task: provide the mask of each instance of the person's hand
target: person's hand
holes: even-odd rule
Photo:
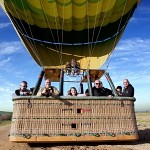
[[[85,93],[86,96],[90,96],[90,94],[89,93]]]
[[[29,95],[29,93],[27,92],[23,92],[23,95]]]
[[[45,87],[41,93],[44,94],[48,93],[46,91],[46,89]]]
[[[113,96],[112,95],[108,95],[108,98],[112,98]]]

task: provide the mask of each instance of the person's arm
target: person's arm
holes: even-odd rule
[[[52,97],[53,96],[58,96],[59,94],[59,92],[56,87],[52,87],[53,89]]]
[[[27,90],[23,92],[23,95],[26,96],[32,95],[32,92],[30,90],[26,89]]]
[[[105,88],[106,90],[107,96],[114,96],[114,95],[112,91],[113,90],[111,90],[107,88]]]
[[[14,96],[20,96],[20,90],[18,89],[16,90],[15,91]]]
[[[43,88],[40,88],[37,94],[37,96],[42,96],[42,94]]]
[[[129,86],[128,89],[128,95],[129,97],[133,97],[134,95],[134,88],[131,86]]]
[[[89,90],[87,88],[85,92],[86,96],[89,96]]]
[[[78,92],[79,94],[83,94],[84,93],[83,86],[82,82],[81,81],[80,86]]]
[[[67,96],[71,96],[71,90],[68,90],[67,92]]]

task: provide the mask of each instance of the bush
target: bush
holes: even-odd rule
[[[11,116],[12,118],[11,114],[2,114],[0,117],[0,121],[9,120],[11,120]]]

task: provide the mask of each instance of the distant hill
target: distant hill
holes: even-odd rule
[[[0,111],[0,115],[4,114],[8,114],[12,115],[12,112]]]

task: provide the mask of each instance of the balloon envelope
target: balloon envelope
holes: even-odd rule
[[[99,68],[103,65],[114,49],[122,35],[129,20],[133,14],[140,1],[141,0],[56,0],[0,0],[0,4],[4,10],[5,10],[18,34],[27,49],[35,61],[41,66],[45,68],[49,67],[52,68],[59,68],[64,67],[67,61],[71,61],[72,58],[76,59],[80,64],[81,68],[88,69],[95,69]]]

